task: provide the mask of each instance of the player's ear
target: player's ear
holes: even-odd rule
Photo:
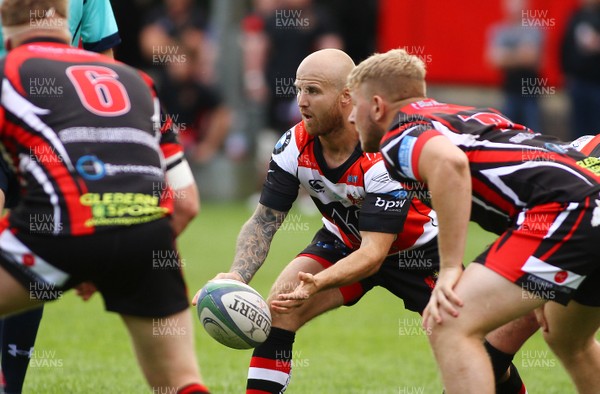
[[[340,101],[344,106],[349,105],[351,105],[352,101],[351,100],[350,91],[346,86],[342,91]]]
[[[382,97],[378,95],[374,95],[372,98],[371,113],[374,120],[377,121],[381,120],[384,117],[386,108],[385,103],[385,102]]]

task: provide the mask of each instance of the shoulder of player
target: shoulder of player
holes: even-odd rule
[[[291,128],[292,132],[293,133],[296,144],[299,148],[306,145],[315,138],[311,136],[310,136],[306,130],[303,121],[301,121]]]

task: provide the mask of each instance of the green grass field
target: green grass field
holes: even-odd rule
[[[419,315],[404,310],[402,302],[382,289],[374,289],[355,306],[338,310],[317,318],[299,331],[293,353],[293,378],[287,394],[351,393],[394,394],[441,393],[441,386],[433,357],[424,334],[419,328]],[[46,306],[36,345],[35,353],[25,382],[24,393],[150,393],[134,359],[125,329],[117,315],[104,312],[101,297],[95,295],[91,301],[85,303],[69,292],[61,300]],[[186,276],[191,295],[217,273],[228,270],[233,256],[235,239],[241,226],[251,213],[243,204],[205,204],[200,215],[182,236],[179,245],[185,265]],[[231,350],[219,344],[207,335],[198,322],[195,326],[197,356],[206,382],[214,393],[243,393],[251,351]],[[320,217],[300,214],[294,210],[288,218],[290,223],[278,232],[268,259],[251,284],[265,296],[279,271],[305,246],[320,227]],[[569,379],[538,333],[525,346],[514,361],[527,384],[530,394],[574,393]],[[474,257],[493,237],[473,227],[469,239],[468,258]]]

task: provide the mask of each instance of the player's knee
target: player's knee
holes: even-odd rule
[[[594,337],[586,337],[576,336],[564,330],[552,330],[551,328],[547,331],[543,331],[543,335],[544,339],[553,352],[564,362],[575,359],[598,345]]]
[[[473,338],[483,341],[483,339],[486,334],[485,330],[475,326],[466,325],[464,319],[457,318],[446,316],[444,320],[443,324],[434,324],[426,329],[431,345],[435,347],[438,346],[443,346],[446,344],[452,344],[461,339],[469,339]]]

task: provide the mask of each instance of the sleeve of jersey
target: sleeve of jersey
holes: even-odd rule
[[[96,52],[102,52],[118,45],[121,41],[113,11],[109,0],[97,0],[84,2],[84,6],[83,13],[81,31],[81,38],[84,49]]]
[[[179,190],[195,182],[194,177],[188,162],[184,156],[183,148],[179,141],[171,118],[161,111],[161,126],[160,147],[166,162],[166,179],[170,187],[174,190]]]
[[[385,233],[397,234],[402,231],[408,212],[410,206],[410,202],[407,198],[407,193],[401,189],[394,192],[386,193],[368,193],[363,201],[359,218],[359,227],[360,231],[367,231]]]
[[[298,195],[299,185],[299,181],[297,177],[285,171],[277,164],[275,160],[271,160],[266,180],[263,186],[260,198],[260,203],[265,206],[279,211],[286,212],[290,210]]]
[[[418,166],[419,158],[425,143],[434,137],[442,134],[428,125],[417,125],[412,127],[403,126],[402,130],[394,130],[389,132],[384,138],[381,145],[381,152],[388,165],[393,168],[395,173],[403,178],[411,180],[422,181],[418,171]]]

